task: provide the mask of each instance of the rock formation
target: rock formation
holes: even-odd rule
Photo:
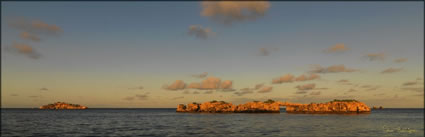
[[[176,112],[196,112],[219,113],[280,113],[280,106],[286,106],[286,112],[289,113],[361,113],[370,112],[370,108],[365,104],[355,100],[336,100],[325,103],[321,103],[317,104],[316,103],[304,104],[292,103],[275,101],[271,100],[266,100],[268,101],[262,102],[257,101],[249,102],[244,104],[236,105],[222,101],[215,101],[205,102],[201,104],[195,103],[191,103],[187,105],[180,104],[177,108]]]
[[[87,107],[86,106],[82,106],[78,104],[71,104],[63,102],[55,102],[57,103],[45,105],[40,107],[40,109],[87,109]]]
[[[236,106],[231,103],[229,103],[222,101],[211,101],[209,102],[205,102],[201,104],[195,103],[191,103],[186,106],[182,104],[178,105],[177,110],[177,112],[198,112],[219,113],[269,113],[267,112],[275,113],[279,113],[280,109],[279,104],[275,103],[260,102],[256,101],[252,102],[249,102],[245,104],[241,104]]]
[[[370,108],[368,106],[361,102],[354,100],[335,100],[325,103],[320,103],[318,104],[314,103],[297,105],[289,106],[286,107],[286,112],[291,113],[366,113],[370,112]]]
[[[372,109],[383,109],[383,107],[381,105],[379,108],[375,106],[374,105]]]

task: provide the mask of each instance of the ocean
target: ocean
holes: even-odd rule
[[[251,137],[300,136],[316,136],[320,137],[327,136],[353,136],[357,137],[366,136],[375,136],[379,137],[390,136],[398,137],[401,136],[424,136],[424,109],[392,109],[374,110],[369,114],[348,115],[336,114],[287,114],[282,108],[281,113],[232,113],[222,114],[200,113],[176,113],[174,109],[97,109],[75,110],[49,110],[27,109],[3,109],[1,111],[1,136],[39,136],[43,137],[54,136],[136,136],[163,137],[238,137],[247,136]]]

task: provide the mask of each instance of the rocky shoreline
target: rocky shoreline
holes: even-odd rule
[[[230,103],[222,101],[215,101],[205,102],[200,104],[195,102],[187,104],[188,105],[180,104],[177,107],[176,112],[184,112],[207,113],[280,113],[280,107],[285,105],[287,113],[315,113],[319,114],[348,113],[370,113],[370,108],[363,103],[355,100],[336,100],[324,103],[316,103],[304,104],[284,102],[269,100],[263,102],[257,101],[250,102],[243,104],[238,105],[234,105]]]
[[[39,109],[86,109],[89,107],[78,105],[80,104],[73,104],[62,102],[57,102],[53,104],[50,104],[39,107]]]

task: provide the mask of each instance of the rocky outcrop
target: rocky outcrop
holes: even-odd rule
[[[372,110],[373,109],[383,109],[383,107],[381,106],[379,107],[373,106]]]
[[[57,103],[45,105],[40,107],[40,109],[87,109],[87,107],[86,106],[82,106],[78,104],[71,104],[63,102],[55,102]]]
[[[286,112],[289,113],[368,113],[370,112],[370,108],[368,106],[361,102],[354,100],[334,100],[336,101],[332,101],[325,103],[321,103],[315,104],[317,103],[306,104],[287,106],[286,108]]]
[[[222,101],[213,101],[209,102],[205,102],[201,104],[195,103],[191,103],[186,106],[182,104],[178,105],[177,110],[177,112],[197,112],[218,113],[271,113],[269,112],[279,113],[280,109],[279,104],[275,103],[267,103],[255,101],[256,102],[249,102],[245,104],[241,104],[236,106],[231,103],[229,103]]]
[[[182,104],[178,105],[176,112],[195,112],[218,113],[280,113],[280,106],[286,106],[286,112],[289,113],[365,113],[370,112],[370,108],[363,103],[355,100],[336,100],[325,103],[317,103],[304,104],[283,102],[268,100],[269,101],[262,102],[256,101],[238,105],[234,105],[223,101],[217,101],[205,102],[201,104],[195,103],[191,103],[187,105]]]

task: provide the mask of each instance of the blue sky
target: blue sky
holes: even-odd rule
[[[121,98],[135,94],[148,94],[152,98],[168,100],[177,96],[185,99],[170,101],[163,106],[158,106],[149,99],[134,101],[129,104],[121,103],[118,107],[173,107],[177,104],[195,101],[219,100],[262,99],[255,95],[237,96],[230,93],[216,93],[214,97],[202,95],[186,95],[176,91],[170,91],[160,88],[165,84],[172,84],[175,80],[192,81],[201,81],[190,76],[206,72],[211,76],[233,81],[233,86],[236,90],[260,83],[265,83],[273,87],[272,93],[260,94],[265,98],[281,97],[293,99],[294,86],[287,86],[272,84],[271,79],[290,73],[298,76],[307,72],[313,64],[317,64],[324,67],[341,64],[362,71],[344,74],[321,74],[322,81],[314,82],[318,85],[325,85],[331,81],[351,78],[359,83],[379,84],[383,87],[394,88],[392,83],[401,83],[423,77],[423,2],[270,2],[264,15],[252,20],[236,21],[230,25],[220,23],[200,14],[203,9],[201,2],[164,2],[2,2],[2,48],[18,43],[24,43],[32,46],[42,57],[35,59],[19,54],[10,53],[2,50],[2,105],[13,107],[26,107],[49,103],[61,98],[76,103],[80,102],[97,107],[110,107],[126,101]],[[19,34],[23,31],[9,26],[9,22],[19,17],[29,20],[38,20],[59,26],[64,32],[60,35],[53,35],[40,34],[41,42],[20,39]],[[423,107],[423,91],[421,97],[411,97],[412,91],[390,91],[383,89],[378,94],[384,93],[389,96],[396,95],[412,101],[398,107]],[[215,33],[204,40],[187,34],[190,25],[199,25]],[[341,42],[349,49],[343,53],[327,54],[323,50]],[[368,61],[364,55],[383,52],[386,56],[384,61]],[[333,98],[334,93],[340,90],[329,85],[330,91],[322,91],[322,99]],[[369,105],[379,105],[379,97],[374,98],[358,94],[358,98],[369,101]],[[388,68],[403,68],[404,71],[384,76],[379,72]],[[89,100],[80,101],[77,96],[85,96],[89,98],[97,94],[103,94],[95,104]],[[136,93],[127,93],[128,88],[133,86],[144,86],[143,90]],[[260,56],[260,48],[265,48],[271,53],[266,56]],[[398,58],[407,58],[408,62],[398,63],[392,62]],[[37,90],[43,87],[49,88],[49,94],[41,93]],[[28,96],[39,96],[44,94],[43,98],[27,100]],[[68,91],[72,87],[80,91]],[[11,93],[19,96],[10,97]],[[311,98],[307,98],[300,101],[307,101]]]

